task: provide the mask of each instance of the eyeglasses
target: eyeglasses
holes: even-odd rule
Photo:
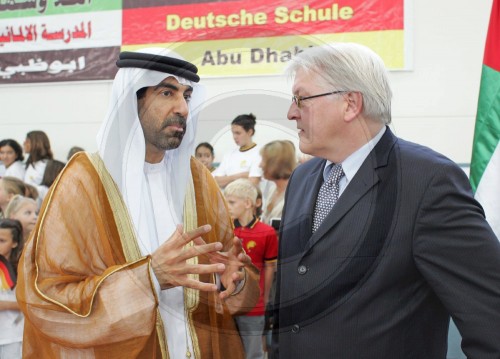
[[[324,93],[316,95],[308,96],[305,97],[299,96],[294,95],[292,98],[292,102],[294,102],[300,110],[302,101],[314,98],[325,96],[329,95],[343,93],[348,92],[350,91],[341,90],[343,91],[336,91]]]

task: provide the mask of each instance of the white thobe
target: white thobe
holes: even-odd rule
[[[144,208],[150,230],[149,241],[147,244],[151,253],[153,252],[175,232],[177,224],[183,224],[182,213],[176,213],[171,205],[172,192],[176,188],[172,188],[169,177],[167,174],[165,163],[163,161],[157,164],[153,164],[145,163],[146,187],[142,194],[148,196],[151,204],[148,208]],[[166,335],[169,354],[171,359],[185,359],[187,349],[193,356],[192,342],[189,333],[189,326],[186,320],[186,315],[184,301],[184,294],[183,287],[176,287],[171,289],[159,291],[160,313],[164,324]],[[155,227],[156,231],[152,230]]]

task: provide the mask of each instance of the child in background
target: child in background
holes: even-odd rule
[[[73,155],[79,152],[81,152],[85,151],[82,147],[76,146],[72,146],[74,147],[71,147],[67,155],[67,161],[69,161]]]
[[[17,274],[17,266],[23,245],[22,225],[19,221],[8,219],[0,219],[0,226],[0,310],[0,358],[19,359],[22,357],[22,346],[24,319],[16,300],[15,289]]]
[[[6,168],[5,173],[1,176],[8,176],[15,177],[21,180],[24,180],[25,172],[25,166],[23,162],[24,158],[22,148],[18,142],[12,139],[7,139],[0,141],[0,161],[2,161]]]
[[[12,199],[15,195],[26,195],[26,187],[23,181],[15,177],[5,176],[7,177],[0,178],[0,218],[5,218],[6,209],[8,205]]]
[[[38,191],[38,196],[37,200],[39,207],[40,207],[43,200],[47,194],[49,189],[55,181],[60,172],[63,170],[66,164],[63,162],[56,160],[48,160],[45,171],[42,180],[41,185],[37,187]]]
[[[6,213],[5,214],[7,218],[14,219],[18,220],[22,225],[23,232],[24,236],[24,241],[26,241],[34,228],[36,224],[38,212],[37,202],[31,198],[15,195],[11,200],[9,204],[6,209]]]
[[[260,297],[256,306],[246,315],[234,317],[241,335],[247,359],[263,359],[264,355],[262,335],[264,328],[264,315],[275,270],[278,251],[278,242],[275,230],[270,226],[263,223],[255,216],[258,193],[256,186],[249,179],[237,179],[227,185],[224,191],[230,214],[234,221],[235,227],[235,235],[242,240],[245,251],[251,258],[253,263],[260,271]]]
[[[214,172],[215,168],[213,165],[214,157],[214,150],[212,145],[211,145],[207,142],[203,142],[199,144],[198,144],[195,150],[195,156],[199,161],[205,165],[210,172]]]
[[[261,162],[260,149],[253,141],[253,136],[255,135],[256,117],[251,113],[237,116],[231,123],[231,131],[233,135],[233,139],[238,148],[225,155],[216,170],[212,174],[219,185],[222,189],[229,183],[240,178],[248,178],[256,185],[260,184],[262,174],[262,170],[259,166]]]
[[[27,133],[24,143],[24,152],[29,155],[26,164],[26,170],[24,180],[25,183],[36,186],[40,185],[43,177],[44,172],[46,167],[47,161],[53,159],[53,156],[49,139],[45,132],[41,131],[32,131]]]

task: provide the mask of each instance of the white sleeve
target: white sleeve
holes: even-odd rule
[[[26,170],[24,181],[29,184],[32,185],[36,186],[41,184],[45,170],[47,162],[44,160],[40,160],[42,161],[38,161],[32,165],[31,166],[30,164]]]
[[[249,170],[249,177],[262,177],[263,174],[261,169],[260,164],[262,160],[260,155],[258,152],[252,157]]]
[[[24,181],[25,172],[25,168],[23,163],[19,161],[15,161],[7,170],[6,169],[5,176],[10,176],[15,177],[23,181]]]

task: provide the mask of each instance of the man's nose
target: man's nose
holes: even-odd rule
[[[188,112],[189,114],[189,109],[187,101],[182,97],[182,99],[178,101],[177,102],[176,106],[175,111],[176,114],[181,116],[185,118],[187,118]]]
[[[287,118],[290,120],[297,120],[300,116],[300,112],[298,106],[294,103],[292,102],[287,113]]]

